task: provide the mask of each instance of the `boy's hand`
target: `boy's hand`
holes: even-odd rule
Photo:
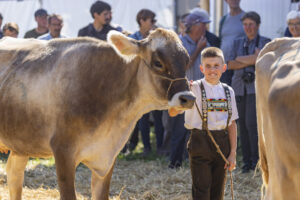
[[[169,116],[174,117],[178,115],[179,114],[181,114],[185,111],[178,110],[174,108],[169,108],[171,109],[168,109]]]
[[[230,171],[234,170],[236,165],[236,155],[235,153],[231,153],[227,159],[229,163],[229,165],[227,164],[225,164],[224,169],[226,169],[226,168]]]
[[[207,40],[205,36],[203,36],[198,40],[197,44],[197,48],[201,50],[205,48],[207,44]]]
[[[1,149],[0,147],[0,153],[8,154],[8,149]]]

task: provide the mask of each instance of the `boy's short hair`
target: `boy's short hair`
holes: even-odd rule
[[[155,20],[154,17],[155,19],[156,14],[150,10],[148,9],[143,9],[139,11],[136,17],[136,20],[140,27],[140,24],[141,26],[140,21],[141,19],[145,21],[146,20],[149,18],[153,19],[154,20]]]
[[[99,15],[104,11],[106,10],[111,11],[111,7],[108,3],[101,1],[95,1],[97,2],[93,3],[90,9],[90,12],[93,19],[94,17],[94,13],[97,13]]]
[[[204,49],[201,53],[201,62],[202,62],[204,58],[208,58],[217,57],[221,58],[222,62],[225,63],[224,56],[224,55],[221,49],[216,47],[208,47]]]

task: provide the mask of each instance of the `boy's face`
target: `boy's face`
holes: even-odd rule
[[[211,84],[218,84],[221,77],[222,73],[226,71],[227,66],[223,62],[221,58],[217,57],[209,57],[207,58],[203,58],[202,63],[200,66],[200,69],[203,74],[204,74],[205,80]]]

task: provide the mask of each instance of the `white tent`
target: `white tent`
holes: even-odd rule
[[[41,7],[47,10],[49,14],[55,13],[62,15],[64,22],[64,26],[62,30],[62,34],[71,37],[76,37],[79,29],[93,21],[93,20],[89,11],[92,4],[96,0],[26,0],[22,1],[8,0],[0,0],[0,12],[3,16],[3,25],[7,22],[15,22],[19,25],[20,29],[19,37],[23,37],[26,31],[27,31],[37,26],[34,19],[34,11]],[[112,24],[118,24],[125,30],[133,32],[139,29],[136,20],[136,14],[140,9],[145,8],[152,10],[157,14],[158,26],[169,28],[174,28],[173,14],[174,7],[173,0],[104,0],[112,6],[113,17]]]
[[[3,23],[10,22],[16,22],[20,27],[20,32],[19,37],[23,37],[24,33],[28,30],[33,28],[37,25],[34,20],[34,11],[41,7],[45,8],[50,14],[54,13],[63,15],[64,25],[62,32],[62,34],[72,37],[76,36],[79,29],[93,21],[89,11],[91,4],[97,0],[17,0],[0,0],[0,12],[3,15],[4,19]],[[112,23],[120,25],[125,30],[132,32],[136,31],[138,28],[135,18],[137,13],[140,9],[145,8],[152,10],[157,14],[158,25],[162,27],[173,29],[175,28],[174,24],[175,3],[179,5],[189,5],[190,0],[102,0],[109,3],[112,7],[113,15],[113,19]],[[262,23],[260,27],[260,34],[271,38],[282,37],[284,31],[286,27],[286,23],[285,19],[288,12],[293,9],[297,9],[297,3],[293,3],[289,0],[241,0],[241,7],[246,11],[255,11],[259,13],[262,19]],[[209,0],[211,19],[210,29],[213,33],[217,31],[219,22],[217,18],[217,14],[220,9],[218,2],[221,0]],[[226,3],[223,2],[225,14],[229,10]],[[185,9],[191,9],[186,7],[185,7]]]

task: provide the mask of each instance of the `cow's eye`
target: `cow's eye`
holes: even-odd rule
[[[163,67],[161,63],[159,61],[155,61],[154,64],[156,67],[161,68]]]

